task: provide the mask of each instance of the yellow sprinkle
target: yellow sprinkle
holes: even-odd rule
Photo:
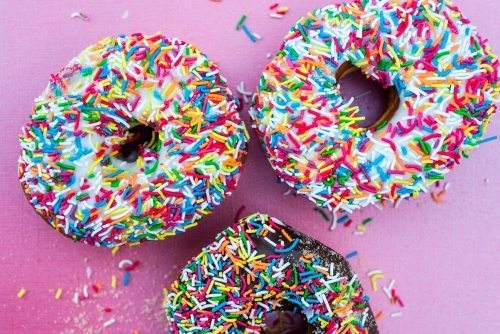
[[[18,298],[22,298],[25,294],[26,293],[26,289],[22,288],[18,293],[17,296]]]
[[[370,278],[372,286],[373,291],[377,291],[376,279],[382,278],[385,277],[381,274],[376,274],[370,277]]]
[[[116,276],[114,275],[112,275],[111,286],[112,288],[116,288],[117,280]]]
[[[114,255],[118,252],[119,248],[120,247],[116,246],[111,250],[112,255]]]
[[[87,174],[90,174],[92,171],[97,165],[98,164],[100,163],[103,158],[104,157],[99,158],[98,160],[94,161],[90,167],[87,172]]]
[[[56,293],[55,298],[56,299],[60,299],[60,298],[62,294],[62,290],[63,289],[59,288]]]

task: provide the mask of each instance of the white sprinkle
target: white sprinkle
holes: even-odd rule
[[[390,316],[393,317],[397,317],[402,316],[402,312],[397,312],[395,313],[391,313]]]
[[[335,229],[337,225],[337,219],[338,221],[337,213],[334,211],[332,211],[332,223],[330,227],[330,231],[336,230]]]
[[[399,197],[401,198],[397,199],[394,205],[394,208],[397,209],[402,201],[403,201],[403,198]]]
[[[251,92],[245,91],[245,83],[242,81],[238,87],[237,85],[237,90],[241,95],[246,96],[251,96],[254,94]]]
[[[271,53],[268,53],[267,56],[268,59],[271,58]]]
[[[122,17],[123,19],[127,19],[129,15],[129,14],[128,10],[126,10],[123,15]]]
[[[387,288],[388,291],[391,291],[392,290],[394,286],[396,281],[394,280],[396,279],[392,279],[388,287]]]
[[[487,177],[485,180],[486,183],[489,183],[490,181],[489,177],[488,179]]]
[[[262,37],[258,34],[254,32],[254,33],[251,34],[257,39],[260,40]]]
[[[283,18],[283,15],[279,14],[271,13],[270,16],[272,18],[280,19]]]
[[[127,265],[131,265],[134,263],[131,260],[127,259],[123,259],[123,260],[119,262],[118,267],[119,269],[123,269],[123,268],[127,263]]]
[[[370,277],[376,274],[382,274],[382,271],[380,270],[374,270],[369,272],[368,271],[367,276]]]
[[[392,300],[392,297],[390,292],[386,287],[382,287],[382,288],[389,300]]]
[[[87,278],[90,278],[92,274],[92,269],[90,267],[86,267],[86,274]]]
[[[75,292],[73,298],[73,302],[76,304],[78,304],[79,300],[79,296],[78,292]]]
[[[364,232],[362,231],[354,231],[353,234],[355,235],[359,235],[360,236],[364,235]]]
[[[275,248],[277,246],[276,243],[275,243],[268,238],[266,236],[264,239],[270,244],[274,246]]]
[[[116,320],[113,318],[107,321],[102,325],[105,327],[107,327],[115,323]]]
[[[289,189],[284,192],[283,193],[284,196],[288,196],[292,191],[292,189]]]
[[[75,18],[78,17],[86,21],[89,19],[88,16],[85,15],[79,12],[75,12],[70,15],[71,18]]]
[[[370,90],[368,91],[367,91],[358,95],[355,96],[354,99],[358,99],[368,95],[372,93],[372,91]]]
[[[448,190],[450,186],[450,182],[447,182],[444,187],[444,190]]]
[[[88,298],[89,297],[88,292],[88,286],[86,285],[84,285],[83,290],[83,294],[85,298]]]

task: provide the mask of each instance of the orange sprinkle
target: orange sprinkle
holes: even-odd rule
[[[284,229],[281,229],[282,234],[283,234],[288,241],[290,242],[294,241],[292,239]]]
[[[443,203],[443,201],[437,194],[433,192],[434,193],[431,193],[432,198],[435,202],[439,203]]]

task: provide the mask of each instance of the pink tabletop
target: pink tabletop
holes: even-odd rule
[[[177,237],[134,247],[122,247],[115,256],[109,250],[74,244],[48,227],[34,212],[24,197],[17,180],[18,134],[28,119],[33,100],[47,84],[50,73],[56,72],[83,49],[108,35],[139,32],[151,34],[161,31],[167,36],[180,38],[196,45],[213,59],[219,61],[221,71],[234,89],[242,80],[251,91],[268,61],[266,54],[275,52],[289,28],[297,19],[313,8],[330,4],[331,0],[287,0],[281,4],[291,9],[282,20],[269,18],[271,0],[235,1],[183,0],[118,1],[38,1],[0,1],[0,64],[1,68],[0,91],[1,115],[0,206],[2,230],[0,237],[0,333],[135,333],[160,333],[168,328],[162,307],[163,288],[168,286],[185,263],[213,240],[216,234],[232,223],[239,208],[246,205],[245,215],[258,211],[270,214],[311,235],[344,255],[357,250],[358,256],[349,259],[371,298],[371,305],[375,313],[385,312],[379,323],[380,333],[494,333],[500,328],[499,307],[500,234],[498,192],[500,184],[498,142],[484,144],[446,178],[450,186],[442,204],[435,203],[427,193],[415,200],[401,203],[399,207],[387,206],[381,212],[372,206],[349,215],[354,222],[348,227],[338,226],[334,232],[329,231],[329,224],[307,199],[283,195],[287,187],[276,182],[276,176],[268,164],[253,132],[248,162],[236,192],[197,227]],[[500,39],[497,32],[498,12],[495,0],[455,0],[457,4],[483,35],[489,38],[493,50],[500,53]],[[116,266],[123,258],[142,262],[132,273],[128,286],[123,286],[124,273]],[[263,38],[253,44],[244,33],[234,29],[243,12],[248,15],[247,26]],[[395,290],[405,305],[393,304],[380,289],[396,279]],[[383,270],[384,278],[377,281],[378,291],[373,291],[366,273],[375,269]],[[354,235],[357,226],[366,218],[374,218],[363,235]],[[500,133],[500,115],[488,128],[488,136]],[[76,304],[72,300],[75,292],[82,296],[86,284],[89,297]],[[89,16],[89,21],[69,17],[75,11]],[[118,278],[117,288],[111,289],[112,274]],[[242,117],[249,123],[247,104]],[[27,291],[20,300],[16,295],[23,288]],[[59,300],[54,297],[59,287],[63,291]],[[105,329],[102,325],[112,319],[116,321]],[[399,317],[389,316],[402,311]]]

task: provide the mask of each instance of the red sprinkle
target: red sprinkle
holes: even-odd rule
[[[132,271],[139,266],[140,262],[141,261],[135,261],[133,264],[127,267],[124,267],[123,270],[128,271]]]

